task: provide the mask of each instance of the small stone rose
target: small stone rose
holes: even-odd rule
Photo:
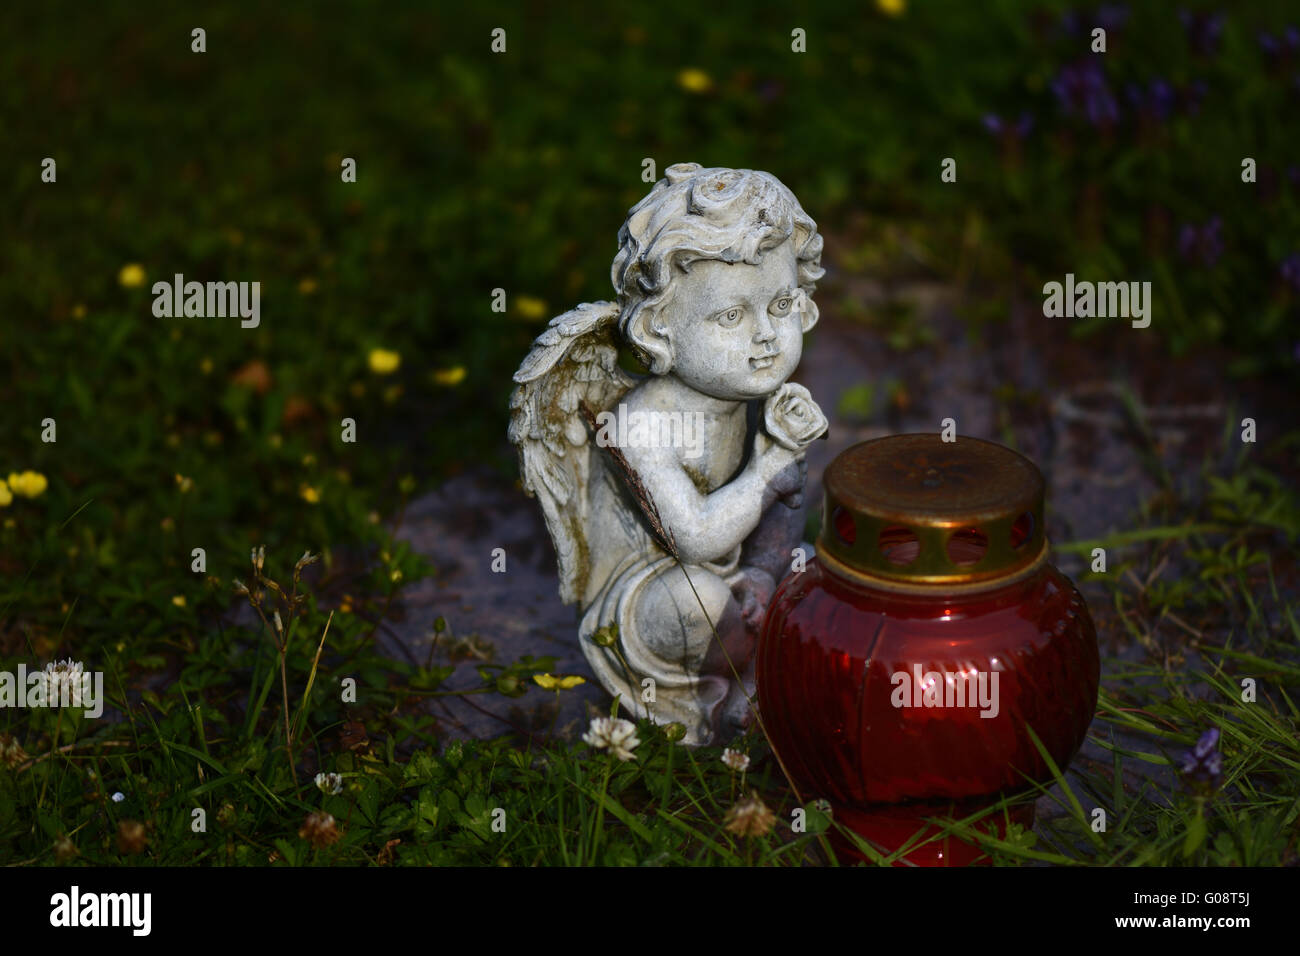
[[[788,383],[768,398],[764,408],[764,421],[766,432],[776,442],[789,450],[800,450],[824,432],[828,426],[827,420],[805,387],[792,383]]]

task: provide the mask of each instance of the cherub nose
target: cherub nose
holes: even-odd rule
[[[776,333],[774,325],[769,316],[764,312],[760,312],[755,327],[755,333],[753,339],[754,343],[760,343],[770,341],[776,337]]]

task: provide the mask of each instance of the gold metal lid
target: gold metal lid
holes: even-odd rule
[[[946,443],[937,433],[895,435],[855,445],[838,455],[824,473],[823,523],[816,547],[832,569],[903,586],[972,585],[1016,577],[1045,560],[1047,542],[1043,530],[1044,480],[1038,468],[1025,457],[1002,445],[962,435]]]

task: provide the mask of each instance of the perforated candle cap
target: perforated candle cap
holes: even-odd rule
[[[1025,457],[1002,445],[962,435],[946,443],[937,433],[896,435],[858,444],[842,452],[826,470],[822,528],[817,549],[831,568],[875,579],[909,585],[973,585],[1013,576],[1045,559],[1046,542],[1043,530],[1044,480],[1038,468]]]

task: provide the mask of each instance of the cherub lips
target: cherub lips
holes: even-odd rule
[[[754,357],[750,358],[749,362],[752,369],[758,370],[767,368],[774,364],[775,359],[780,353],[773,353],[759,357]]]

